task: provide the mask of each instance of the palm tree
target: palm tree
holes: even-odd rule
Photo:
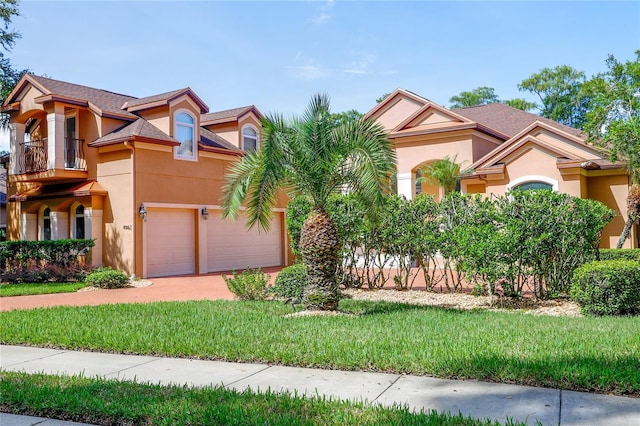
[[[312,201],[312,212],[303,224],[300,240],[302,259],[306,265],[309,283],[304,293],[303,302],[309,310],[336,310],[339,300],[336,274],[338,263],[339,241],[334,223],[325,211],[330,194],[348,191],[358,193],[373,214],[388,190],[389,178],[395,169],[395,152],[382,126],[365,119],[349,120],[339,123],[331,117],[328,95],[317,94],[311,100],[303,115],[289,121],[277,114],[267,116],[263,122],[262,148],[248,154],[235,164],[228,176],[222,201],[224,216],[234,217],[245,200],[249,227],[256,225],[268,230],[278,189],[283,189],[293,194],[306,196]]]
[[[458,183],[461,172],[461,165],[456,162],[457,158],[457,154],[452,157],[446,156],[442,160],[437,160],[427,165],[420,169],[420,176],[417,181],[421,183],[426,182],[443,188],[445,195],[455,190]],[[466,170],[461,173],[465,173],[468,171]]]

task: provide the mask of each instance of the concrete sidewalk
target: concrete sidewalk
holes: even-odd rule
[[[480,419],[488,418],[504,422],[508,418],[533,424],[539,421],[544,425],[640,425],[640,399],[531,387],[471,381],[444,380],[427,377],[379,373],[353,372],[252,364],[112,354],[0,345],[0,369],[9,371],[39,372],[70,375],[82,374],[86,377],[97,377],[166,384],[185,384],[193,386],[219,385],[238,390],[246,389],[296,392],[309,396],[323,395],[348,400],[363,400],[384,405],[396,403],[407,404],[411,410],[425,409],[464,414]],[[1,414],[0,421],[1,425],[70,425],[75,423]]]

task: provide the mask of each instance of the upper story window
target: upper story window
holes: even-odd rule
[[[242,132],[242,149],[246,151],[254,151],[259,148],[258,137],[258,133],[256,129],[252,126],[247,125],[243,127]]]
[[[195,159],[196,157],[195,148],[196,150],[195,141],[196,137],[195,130],[195,119],[189,113],[182,111],[176,113],[174,118],[175,124],[175,128],[174,137],[180,142],[180,146],[176,147],[176,157],[186,159]]]

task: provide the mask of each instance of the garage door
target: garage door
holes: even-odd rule
[[[154,277],[189,274],[195,273],[195,211],[184,209],[159,209],[149,208],[147,217],[146,230],[147,276]]]
[[[222,219],[221,212],[215,211],[210,214],[207,225],[207,247],[208,268],[209,272],[226,271],[237,269],[277,266],[282,265],[282,226],[281,221],[282,213],[275,213],[270,232],[259,231],[257,226],[247,230],[245,215],[241,212],[237,220]]]

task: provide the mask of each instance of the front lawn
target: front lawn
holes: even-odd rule
[[[465,378],[597,392],[640,396],[640,317],[575,318],[534,316],[516,313],[465,311],[382,302],[341,300],[340,308],[357,316],[284,317],[292,308],[279,302],[249,302],[207,301],[106,305],[90,307],[61,307],[0,312],[0,339],[2,343],[94,350],[122,353],[145,354],[340,369],[405,373],[447,378]]]
[[[391,408],[352,402],[342,402],[331,399],[307,398],[286,394],[239,392],[218,387],[192,388],[184,386],[165,386],[98,379],[4,372],[0,372],[0,407],[3,411],[99,424],[142,425],[224,425],[228,424],[267,425],[454,425],[498,425],[498,422],[474,420],[460,415],[439,414],[433,411],[428,413],[412,413],[405,407],[395,406]]]
[[[81,282],[63,283],[52,282],[50,283],[30,283],[0,284],[0,297],[47,294],[60,293],[75,292],[78,290],[87,286],[85,283]]]

